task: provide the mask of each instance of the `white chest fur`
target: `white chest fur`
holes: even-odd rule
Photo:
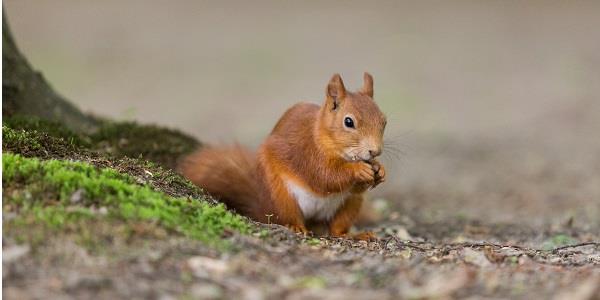
[[[289,191],[296,200],[302,212],[305,219],[324,220],[330,220],[339,208],[343,204],[349,193],[346,192],[342,193],[333,194],[326,196],[317,195],[288,179],[286,183]]]

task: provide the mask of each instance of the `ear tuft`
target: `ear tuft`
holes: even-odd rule
[[[360,93],[368,96],[372,98],[373,96],[373,77],[367,72],[364,73],[363,86],[360,92]]]

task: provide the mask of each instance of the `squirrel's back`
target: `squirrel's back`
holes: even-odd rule
[[[261,150],[268,149],[272,156],[276,157],[280,160],[285,161],[288,167],[296,167],[299,165],[305,165],[306,161],[312,156],[311,149],[315,149],[314,127],[319,109],[319,105],[312,103],[302,102],[296,104],[287,110],[278,121],[264,143],[262,145]],[[258,151],[260,156],[265,151]]]

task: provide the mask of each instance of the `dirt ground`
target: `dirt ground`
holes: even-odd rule
[[[237,253],[223,255],[207,249],[202,244],[175,238],[160,240],[136,239],[112,248],[109,255],[90,254],[68,240],[54,237],[43,255],[32,256],[25,253],[7,268],[3,295],[9,299],[72,298],[118,298],[139,299],[146,298],[175,299],[179,298],[304,299],[350,299],[493,298],[596,299],[598,284],[599,245],[595,243],[544,251],[519,246],[517,242],[492,243],[488,242],[443,242],[442,238],[419,243],[420,237],[387,237],[378,242],[358,243],[345,240],[319,239],[306,241],[290,235],[284,228],[271,229],[275,236],[265,239],[237,236],[232,238],[240,249]],[[483,237],[487,240],[504,240],[492,234],[478,232],[495,231],[494,226],[477,225],[475,234],[464,233],[461,226],[454,231],[462,235]],[[25,252],[18,246],[5,245],[5,253]],[[529,239],[523,228],[512,229],[523,239]]]
[[[247,7],[225,19],[228,10],[214,5],[185,3],[178,8],[156,2],[145,6],[136,2],[84,5],[64,1],[36,2],[4,1],[18,43],[57,88],[87,110],[119,118],[132,118],[179,128],[209,142],[236,138],[255,146],[285,108],[301,98],[319,99],[330,72],[348,73],[350,86],[358,86],[359,73],[368,68],[376,77],[376,98],[392,122],[383,161],[389,168],[389,180],[375,190],[371,200],[384,219],[366,228],[374,230],[381,240],[369,243],[327,238],[295,236],[281,227],[262,225],[264,230],[247,237],[232,232],[226,237],[236,245],[232,251],[219,252],[193,240],[146,231],[128,238],[113,236],[106,251],[94,252],[78,244],[68,233],[48,236],[43,249],[15,242],[15,236],[3,236],[3,296],[9,299],[71,298],[242,299],[455,299],[599,299],[600,291],[600,101],[600,40],[592,38],[600,25],[597,2],[564,5],[530,2],[525,5],[481,4],[477,3],[401,5],[385,2],[376,7],[356,4],[340,7],[280,6],[268,3]],[[110,235],[115,224],[97,224],[100,231]],[[345,40],[343,33],[351,28],[357,34]],[[135,21],[124,11],[139,11]],[[335,52],[328,45],[342,45]],[[170,162],[174,157],[156,157]]]

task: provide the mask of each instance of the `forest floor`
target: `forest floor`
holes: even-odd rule
[[[110,123],[93,135],[76,134],[58,125],[29,118],[14,118],[3,121],[3,296],[7,299],[116,299],[283,299],[412,299],[435,298],[598,299],[600,283],[600,229],[593,201],[598,194],[584,195],[587,202],[571,202],[585,211],[576,211],[568,218],[553,218],[539,222],[522,217],[500,221],[486,217],[493,213],[487,205],[477,206],[478,201],[499,195],[486,195],[486,182],[469,186],[469,167],[474,160],[485,160],[497,168],[513,168],[515,178],[501,176],[502,172],[486,174],[499,193],[527,195],[518,174],[528,173],[529,164],[509,164],[510,154],[486,151],[497,148],[493,141],[454,143],[445,140],[431,141],[429,149],[433,156],[443,149],[459,170],[453,180],[459,183],[450,190],[441,183],[438,187],[415,184],[372,203],[384,220],[367,228],[376,232],[380,240],[371,242],[297,235],[280,226],[257,224],[226,212],[200,191],[173,171],[178,159],[200,145],[196,140],[176,131],[130,123]],[[534,176],[530,205],[515,214],[560,207],[535,200],[547,196],[536,189],[555,190],[557,181],[568,181],[571,170],[557,160],[541,163],[545,167]],[[436,203],[467,205],[476,213],[461,216],[447,214]],[[592,164],[590,174],[582,179],[584,191],[591,191],[600,178],[597,166]],[[105,173],[93,171],[107,168],[117,171]],[[123,205],[124,201],[135,201],[131,207]],[[211,205],[198,206],[196,201]]]

